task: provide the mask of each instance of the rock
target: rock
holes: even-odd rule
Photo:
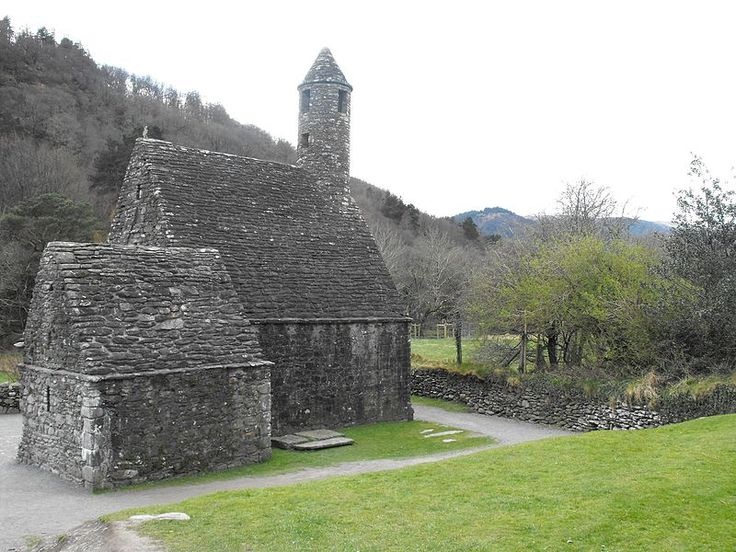
[[[465,432],[462,430],[449,430],[445,431],[428,434],[423,437],[427,438],[438,437],[443,436],[459,434]]]
[[[157,515],[146,515],[148,514],[134,515],[129,517],[129,521],[138,523],[146,521],[157,520],[187,521],[191,519],[190,516],[185,513],[177,512],[170,512]]]

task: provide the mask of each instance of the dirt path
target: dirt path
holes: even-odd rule
[[[0,551],[23,550],[29,536],[46,537],[66,533],[78,526],[101,515],[127,508],[180,501],[188,498],[224,490],[279,486],[343,475],[349,475],[395,469],[475,453],[479,448],[408,459],[353,462],[321,468],[310,468],[294,472],[269,476],[249,477],[172,487],[164,487],[94,495],[51,474],[15,462],[15,455],[21,432],[21,415],[1,415],[0,421]],[[416,419],[449,425],[497,438],[499,446],[568,434],[565,430],[495,417],[466,413],[451,413],[437,408],[415,406]]]

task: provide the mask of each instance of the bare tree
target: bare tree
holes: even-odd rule
[[[581,179],[578,183],[568,184],[558,199],[557,204],[558,208],[556,213],[552,215],[541,214],[537,216],[538,225],[536,231],[537,237],[544,240],[566,236],[588,236],[597,235],[610,238],[618,238],[623,236],[637,218],[627,213],[627,203],[619,204],[607,187],[597,186],[591,181]]]
[[[29,198],[47,193],[56,192],[76,200],[83,196],[83,184],[86,184],[86,177],[82,169],[74,161],[73,155],[67,150],[51,148],[45,145],[36,145],[31,139],[12,136],[0,137],[0,215],[11,207]]]
[[[406,251],[406,247],[403,242],[400,233],[396,227],[382,220],[374,220],[369,223],[371,231],[388,270],[395,282],[399,281],[401,277],[400,271],[403,265],[403,261]]]

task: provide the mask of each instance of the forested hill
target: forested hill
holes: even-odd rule
[[[241,124],[233,120],[222,106],[216,103],[204,103],[196,91],[181,92],[157,82],[150,77],[132,74],[121,68],[97,65],[81,45],[66,38],[59,41],[44,27],[35,32],[14,30],[8,17],[0,20],[0,183],[0,214],[21,201],[45,192],[59,192],[74,199],[93,203],[99,216],[105,218],[111,208],[125,169],[133,142],[148,126],[148,136],[165,139],[179,144],[283,162],[293,162],[296,153],[288,142],[275,140],[266,132],[254,126]]]

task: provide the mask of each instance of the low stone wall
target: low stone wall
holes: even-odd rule
[[[719,387],[710,396],[700,399],[684,396],[667,398],[655,410],[646,405],[634,405],[619,401],[606,403],[603,399],[596,400],[585,396],[582,391],[561,389],[534,382],[528,382],[521,386],[511,386],[503,379],[491,377],[484,380],[471,375],[465,376],[442,370],[419,369],[412,372],[412,393],[417,395],[463,402],[479,413],[553,425],[577,431],[587,431],[599,429],[638,429],[653,427],[703,416],[736,412],[736,387]]]
[[[19,411],[20,407],[21,388],[19,383],[2,383],[0,386],[0,413],[14,413]]]

